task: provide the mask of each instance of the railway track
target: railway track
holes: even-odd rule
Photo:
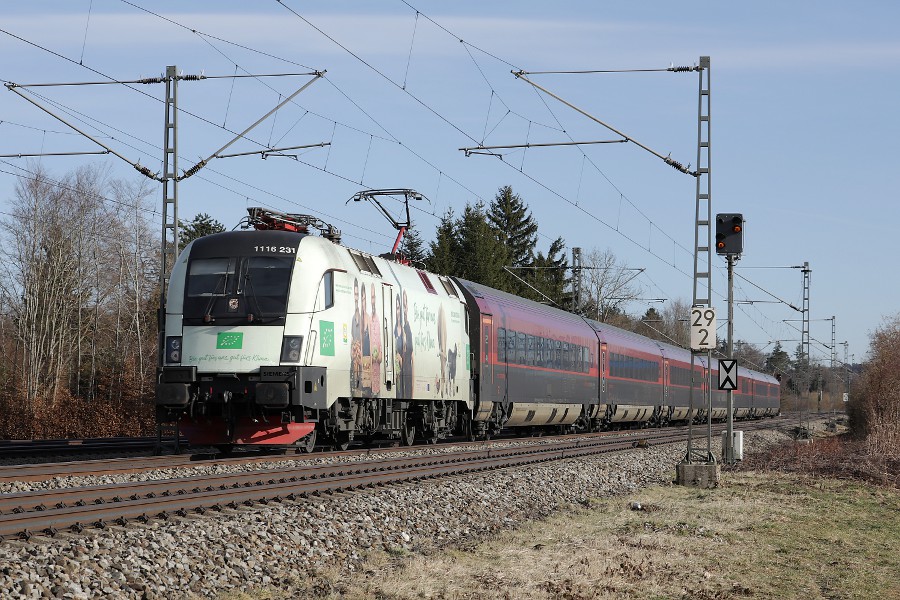
[[[104,528],[113,525],[124,525],[134,520],[145,522],[155,518],[167,518],[262,503],[302,500],[311,496],[447,477],[629,449],[636,445],[679,442],[686,438],[686,431],[656,430],[638,435],[595,435],[570,436],[545,444],[507,448],[485,446],[457,453],[420,456],[390,456],[389,452],[381,453],[370,460],[211,475],[152,481],[16,493],[0,497],[0,538],[28,539],[34,535],[53,535],[64,530],[79,532],[88,527]],[[766,427],[771,423],[760,423],[742,427],[746,429]]]
[[[26,457],[44,457],[52,455],[70,456],[78,454],[93,453],[111,453],[153,451],[159,442],[156,437],[119,437],[75,439],[27,440],[0,440],[0,459],[10,459]],[[162,438],[161,443],[170,446],[174,445],[175,438]]]
[[[385,447],[331,452],[318,452],[311,455],[249,453],[244,456],[221,457],[211,454],[190,454],[113,458],[0,466],[0,482],[21,481],[40,481],[58,477],[94,476],[144,472],[162,469],[194,467],[205,464],[240,464],[269,463],[289,460],[312,459],[330,459],[343,456],[373,455],[377,456],[411,450],[406,447]],[[453,442],[454,446],[465,448],[503,445],[512,440],[525,441],[533,438],[499,438],[486,442]],[[649,430],[632,430],[625,432],[605,432],[593,435],[606,436],[626,435],[639,436]],[[541,439],[550,440],[584,439],[584,434],[574,434]],[[743,422],[738,428],[751,429],[754,422]],[[686,427],[670,428],[670,431],[686,431]],[[774,421],[768,420],[762,423],[782,423],[783,419]],[[444,444],[428,447],[439,448]]]

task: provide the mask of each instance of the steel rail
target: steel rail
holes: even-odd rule
[[[343,456],[353,457],[361,455],[378,456],[427,448],[441,448],[444,444],[433,446],[367,448],[328,452],[318,452],[311,454],[294,454],[276,455],[263,453],[223,458],[214,456],[204,459],[205,454],[132,457],[0,466],[0,482],[27,481],[41,481],[56,477],[93,476],[143,472],[161,469],[180,468],[221,464],[228,465],[262,463],[274,463],[286,461],[326,459]],[[543,441],[532,441],[536,438],[511,438],[501,437],[486,441],[466,442],[451,440],[450,444],[464,448],[480,448],[505,444],[512,440],[524,442],[529,445],[546,445],[548,440],[586,440],[604,437],[619,437],[632,438],[647,430],[628,430],[624,431],[609,431],[590,434],[569,434],[558,436],[537,438]],[[744,422],[746,429],[752,429],[755,422]],[[668,431],[681,431],[684,426],[666,429]]]
[[[0,440],[0,458],[10,458],[22,456],[36,456],[59,452],[70,454],[76,452],[91,452],[130,449],[153,449],[157,443],[157,437],[124,437],[102,438],[69,439],[33,440]],[[162,438],[162,444],[174,444],[174,438]]]
[[[238,464],[326,458],[345,456],[389,454],[423,448],[439,448],[445,444],[435,446],[358,448],[350,450],[307,454],[293,454],[277,455],[262,453],[223,458],[211,457],[208,461],[201,458],[206,454],[152,456],[40,463],[0,466],[0,482],[21,481],[38,481],[60,476],[90,476],[139,472],[159,469],[185,467],[208,464]],[[635,432],[609,431],[590,434],[569,434],[558,436],[538,438],[544,440],[590,439],[595,436],[633,436]],[[453,445],[465,447],[480,447],[504,444],[512,440],[527,442],[536,438],[514,438],[500,437],[485,441],[465,442],[450,440]],[[540,445],[546,442],[533,442]]]
[[[197,488],[228,487],[259,485],[264,481],[306,478],[327,478],[345,474],[357,474],[375,471],[390,471],[415,465],[425,467],[479,459],[487,455],[499,458],[518,455],[567,450],[573,448],[625,443],[628,448],[638,442],[631,439],[596,439],[564,441],[548,445],[505,448],[500,449],[492,448],[445,454],[436,454],[414,457],[388,457],[367,461],[308,465],[271,469],[134,482],[105,484],[87,487],[67,488],[21,492],[0,496],[0,513],[39,511],[47,510],[48,505],[70,506],[79,503],[101,504],[122,501],[122,497],[182,494]],[[639,441],[666,443],[670,439],[681,439],[677,434],[665,432],[657,436],[650,435],[642,436]]]

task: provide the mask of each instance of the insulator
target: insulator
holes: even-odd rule
[[[188,81],[197,81],[201,80],[206,79],[206,76],[201,74],[202,75],[181,75],[180,79]]]
[[[665,157],[664,161],[671,166],[676,169],[686,174],[687,174],[697,177],[699,174],[690,170],[690,164],[687,168],[679,162],[669,157]]]
[[[207,164],[207,163],[204,159],[186,171],[184,173],[179,179],[180,180],[186,179],[195,174]]]
[[[151,84],[162,83],[166,81],[166,78],[162,77],[154,77],[150,78],[145,78],[138,80],[138,83],[145,84]]]
[[[692,71],[699,70],[699,67],[695,66],[674,66],[666,69],[671,72],[688,72]]]
[[[138,163],[133,165],[136,170],[145,176],[151,179],[159,180],[156,174],[155,174],[148,168],[143,166]]]

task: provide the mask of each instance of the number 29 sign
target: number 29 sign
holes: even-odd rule
[[[716,334],[717,323],[715,309],[711,307],[692,307],[690,321],[691,325],[690,340],[692,350],[707,350],[714,349],[717,343]]]

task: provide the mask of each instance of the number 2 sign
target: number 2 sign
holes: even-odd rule
[[[691,326],[691,350],[707,350],[716,348],[716,326],[717,328],[715,308],[710,307],[692,307],[690,320]]]

